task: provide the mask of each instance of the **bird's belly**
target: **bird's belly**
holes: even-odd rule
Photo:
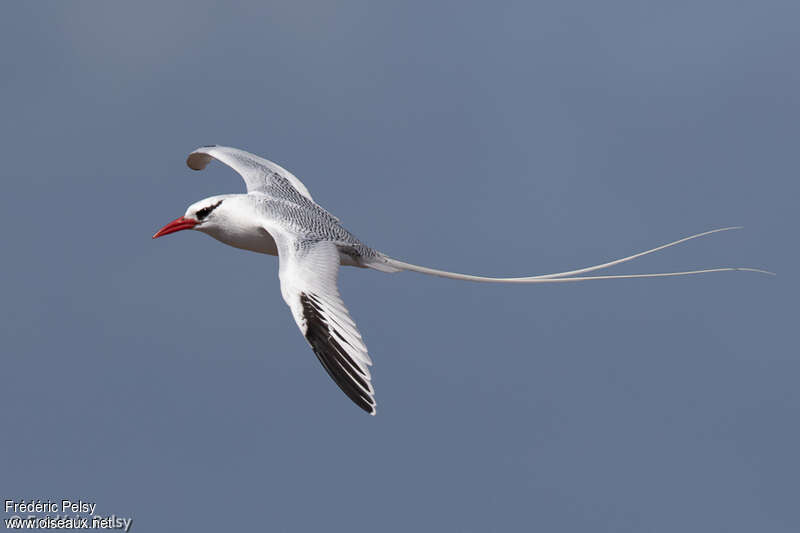
[[[272,236],[266,231],[262,230],[258,231],[229,231],[225,232],[207,231],[208,234],[218,240],[230,246],[245,250],[277,256],[278,254],[277,246]]]
[[[278,254],[277,246],[272,236],[267,233],[263,237],[240,240],[235,244],[230,245],[243,249],[255,252],[277,256]]]

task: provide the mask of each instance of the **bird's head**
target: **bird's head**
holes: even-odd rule
[[[206,232],[212,231],[218,226],[224,223],[227,209],[223,207],[228,195],[210,197],[199,201],[189,206],[184,215],[167,224],[153,235],[153,239],[179,231],[189,229],[194,229]]]

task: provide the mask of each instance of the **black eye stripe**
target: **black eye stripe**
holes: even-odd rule
[[[196,216],[199,220],[203,220],[217,207],[222,203],[222,200],[215,204],[201,209],[196,212]]]

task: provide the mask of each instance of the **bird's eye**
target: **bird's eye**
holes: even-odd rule
[[[199,220],[203,220],[204,219],[209,215],[213,208],[211,207],[206,207],[196,212],[196,216]]]
[[[200,209],[195,214],[196,218],[201,221],[205,219],[212,211],[222,203],[221,201],[210,206]]]

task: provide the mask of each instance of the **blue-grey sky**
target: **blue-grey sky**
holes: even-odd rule
[[[2,290],[1,493],[4,498],[79,499],[96,502],[99,513],[134,517],[132,532],[303,531],[798,532],[800,357],[796,346],[798,146],[800,134],[800,7],[793,1],[736,2],[697,0],[690,2],[142,2],[14,2],[3,5],[0,27]],[[370,418],[349,402],[323,371],[280,298],[276,258],[228,248],[199,233],[187,232],[152,241],[152,233],[203,196],[244,190],[238,175],[218,163],[199,174],[185,168],[185,155],[200,144],[240,146],[292,169],[319,201],[365,242],[404,261],[495,276],[549,273],[602,262],[706,229],[741,224],[746,228],[697,241],[616,269],[621,273],[732,265],[770,268],[778,278],[743,273],[546,286],[486,286],[416,275],[343,269],[340,289],[371,350],[379,416]]]

